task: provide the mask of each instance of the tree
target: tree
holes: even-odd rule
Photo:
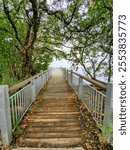
[[[9,26],[11,26],[11,32],[13,32],[13,39],[14,37],[17,41],[17,45],[16,46],[20,53],[22,65],[22,76],[24,77],[27,75],[34,74],[34,71],[32,65],[32,57],[33,53],[34,43],[36,39],[39,26],[40,22],[40,18],[39,5],[38,1],[31,0],[29,1],[24,2],[24,1],[10,1],[3,0],[3,9]],[[21,30],[22,28],[22,32]]]
[[[35,49],[34,49],[40,24],[41,18],[41,12],[39,4],[40,4],[39,1],[30,0],[25,1],[21,0],[10,0],[12,1],[3,0],[3,2],[0,2],[0,10],[1,8],[0,19],[2,23],[1,25],[0,23],[0,34],[1,32],[0,38],[2,39],[1,44],[1,52],[2,50],[1,57],[5,58],[4,57],[4,53],[7,53],[6,58],[8,59],[8,63],[7,67],[9,72],[10,77],[25,78],[31,75],[33,75],[37,72],[39,72],[39,68],[34,68],[36,63],[35,64],[35,60],[37,61],[41,61],[38,55],[37,59],[35,58],[36,54]],[[47,55],[47,54],[41,56],[46,56],[48,57],[43,59],[46,60],[46,67],[41,69],[43,70],[48,67],[50,60],[52,60],[52,56]],[[4,67],[1,68],[5,68],[5,64],[4,62],[0,62],[4,65]],[[47,61],[48,58],[48,64]]]
[[[65,58],[73,62],[72,63],[72,64],[78,66],[78,64],[82,65],[85,71],[91,78],[95,78],[97,72],[103,69],[103,64],[104,66],[104,72],[103,76],[108,76],[108,80],[109,82],[112,75],[112,54],[113,56],[112,47],[112,10],[112,2],[111,0],[103,1],[105,0],[95,1],[91,1],[93,0],[88,1],[82,0],[83,1],[76,0],[72,2],[70,2],[64,1],[66,8],[64,8],[62,4],[57,10],[57,6],[56,8],[57,1],[49,6],[47,2],[42,5],[42,9],[47,12],[49,20],[53,20],[54,24],[52,22],[51,27],[51,31],[49,32],[52,36],[53,37],[49,36],[49,39],[53,38],[56,43],[62,43],[61,44],[61,46],[66,46],[69,42],[70,46],[70,54],[62,54],[66,57]],[[97,61],[95,64],[95,59],[98,55],[100,61]],[[91,63],[91,67],[88,67],[85,62],[89,62],[90,65]],[[58,42],[56,37],[60,37]],[[108,71],[105,71],[107,67]],[[49,30],[50,29],[50,25],[48,29]],[[91,69],[92,71],[93,69],[93,75],[92,73]],[[84,53],[84,57],[82,56]],[[96,54],[95,52],[96,49]]]
[[[35,74],[37,72],[48,67],[54,56],[57,58],[63,58],[67,59],[71,61],[74,66],[79,64],[83,66],[85,72],[92,78],[96,78],[96,74],[100,73],[101,69],[105,77],[106,74],[109,82],[112,75],[112,54],[113,56],[112,47],[112,0],[101,0],[97,1],[91,0],[73,0],[71,1],[63,0],[50,2],[46,0],[12,0],[10,1],[6,0],[2,0],[2,3],[0,0],[0,19],[2,22],[0,25],[0,38],[3,40],[0,42],[2,51],[1,55],[2,59],[0,61],[2,65],[4,62],[4,55],[6,55],[7,60],[5,63],[11,77],[24,78],[28,77]],[[69,48],[69,53],[62,49]],[[95,60],[99,57],[98,61]]]

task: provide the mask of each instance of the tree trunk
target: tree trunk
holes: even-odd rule
[[[22,76],[23,78],[32,76],[33,75],[37,72],[36,71],[33,67],[33,63],[32,59],[33,55],[33,47],[30,48],[23,51],[25,52],[22,54]]]

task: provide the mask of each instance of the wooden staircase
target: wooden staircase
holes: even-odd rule
[[[83,140],[82,132],[80,120],[80,112],[79,108],[77,104],[77,97],[73,90],[72,89],[68,84],[61,73],[62,72],[60,72],[56,70],[56,72],[54,72],[45,89],[41,91],[37,98],[37,100],[33,105],[28,112],[21,125],[24,131],[20,137],[16,140],[16,145],[15,143],[14,147],[20,147],[16,149],[19,150],[21,146],[24,150],[24,147],[29,148],[52,148],[52,150],[56,148],[60,150],[66,150],[67,148],[71,150],[71,148],[75,150],[83,150],[83,149],[82,145],[84,141]]]

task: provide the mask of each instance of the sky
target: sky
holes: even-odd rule
[[[71,66],[70,62],[68,62],[68,61],[64,59],[59,60],[53,59],[55,60],[51,63],[50,67],[54,67],[55,68],[59,67],[70,68]]]
[[[50,66],[51,67],[57,68],[62,67],[67,69],[71,69],[75,72],[76,72],[82,75],[85,75],[82,67],[80,66],[78,66],[78,70],[72,69],[71,65],[72,64],[68,61],[64,59],[58,60],[54,59]],[[103,77],[98,77],[96,78],[102,81],[106,82],[107,79]]]
[[[71,63],[68,61],[64,59],[58,60],[54,59],[50,66],[51,67],[57,68],[62,67],[68,69],[72,69],[72,70],[81,74],[84,75],[84,73],[81,67],[78,67],[78,70],[75,70],[75,69],[71,67]]]

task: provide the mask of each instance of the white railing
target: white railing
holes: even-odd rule
[[[12,131],[14,131],[17,126],[28,109],[30,105],[31,105],[33,101],[31,95],[32,94],[31,83],[29,84],[25,87],[21,89],[21,90],[14,94],[10,97],[10,101],[11,115],[12,127]]]
[[[27,111],[28,109],[35,99],[35,98],[44,85],[48,80],[50,76],[51,72],[51,70],[47,70],[47,71],[42,72],[20,83],[16,85],[9,88],[5,85],[1,85],[0,88],[0,127],[2,138],[2,142],[4,146],[9,145],[12,139],[12,134],[15,130],[18,125]],[[9,96],[9,92],[10,94],[12,96]]]
[[[66,79],[76,92],[79,97],[83,102],[91,114],[94,118],[97,123],[99,124],[103,124],[108,125],[112,124],[112,117],[111,119],[113,109],[112,106],[112,83],[107,83],[99,82],[98,80],[94,80],[86,77],[77,73],[74,72],[70,70],[63,69],[64,74]]]

